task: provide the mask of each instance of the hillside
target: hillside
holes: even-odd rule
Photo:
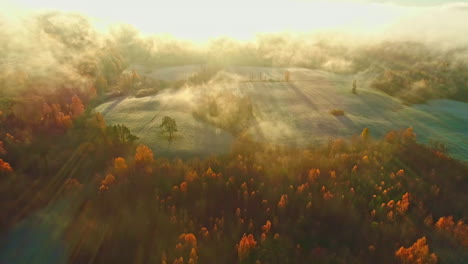
[[[237,133],[248,134],[253,138],[264,142],[296,146],[305,146],[337,138],[347,138],[360,132],[365,127],[369,127],[374,136],[380,137],[390,130],[411,127],[418,133],[420,142],[432,144],[441,143],[445,145],[452,156],[459,159],[468,160],[468,115],[468,104],[449,100],[432,100],[425,104],[407,106],[397,99],[371,88],[364,80],[360,85],[359,75],[355,76],[298,68],[288,68],[292,79],[288,82],[284,81],[285,68],[239,67],[229,67],[208,83],[196,86],[186,86],[177,90],[164,90],[159,94],[142,98],[118,98],[98,106],[96,110],[104,115],[110,124],[123,123],[146,144],[150,146],[158,155],[187,156],[227,153],[232,137],[228,130],[218,126],[214,122],[208,123],[193,115],[203,106],[214,101],[218,108],[222,108],[240,98],[247,98],[252,110],[252,117]],[[148,78],[159,78],[164,75],[166,79],[186,78],[201,67],[197,65],[150,70],[137,67]],[[164,136],[159,135],[159,125],[163,116],[170,116],[176,119],[180,131],[177,138],[169,144]],[[217,119],[229,119],[236,114],[231,111],[224,111]],[[351,93],[351,85],[354,78],[358,79],[357,95]],[[335,116],[329,113],[334,109],[344,110],[344,116]]]

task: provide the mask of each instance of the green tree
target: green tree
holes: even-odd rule
[[[175,119],[172,118],[168,116],[165,116],[163,119],[161,124],[160,127],[163,131],[164,132],[169,134],[169,139],[170,141],[173,137],[173,133],[177,132],[178,131],[177,126]]]

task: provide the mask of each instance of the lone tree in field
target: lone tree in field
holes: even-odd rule
[[[173,137],[173,133],[177,132],[177,125],[175,119],[172,118],[168,116],[165,116],[163,119],[161,124],[160,127],[163,131],[164,132],[169,134],[169,139],[170,141]]]
[[[352,85],[352,92],[353,94],[357,94],[357,82],[354,78]]]

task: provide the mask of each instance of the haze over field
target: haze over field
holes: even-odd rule
[[[435,100],[430,103],[411,107],[403,105],[400,101],[372,89],[365,84],[360,85],[359,98],[349,92],[353,76],[295,68],[287,68],[291,73],[291,82],[273,82],[267,80],[283,80],[284,68],[234,67],[226,69],[227,78],[223,80],[214,80],[203,86],[188,86],[176,92],[168,92],[142,98],[115,99],[96,108],[111,123],[124,123],[146,144],[154,149],[157,154],[184,157],[228,152],[233,139],[226,131],[198,120],[193,114],[204,104],[208,104],[206,98],[218,101],[218,107],[228,107],[222,98],[233,94],[251,99],[253,110],[253,117],[240,133],[265,142],[285,145],[300,146],[322,143],[332,139],[351,137],[366,127],[370,128],[374,136],[380,137],[393,128],[402,128],[413,126],[422,142],[428,143],[432,141],[444,143],[454,157],[468,161],[468,104],[447,100]],[[152,71],[136,66],[149,78],[183,79],[195,72],[202,66],[176,67]],[[179,124],[180,138],[168,144],[164,137],[159,136],[158,118],[166,115],[175,117]],[[329,113],[334,109],[343,109],[347,115],[335,117]],[[219,118],[230,119],[234,114],[226,110]],[[249,82],[252,74],[266,79]]]

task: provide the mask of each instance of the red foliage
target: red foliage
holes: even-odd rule
[[[197,246],[197,240],[194,234],[193,233],[189,233],[187,234],[183,233],[183,234],[179,236],[179,240],[181,240],[184,244],[184,246],[189,246],[193,248],[196,248]]]
[[[282,195],[279,202],[278,203],[278,208],[285,208],[287,206],[288,200],[288,196],[289,195],[286,194]]]
[[[104,185],[108,186],[114,183],[115,181],[115,177],[111,174],[107,174],[104,180],[102,180],[101,184]]]
[[[238,255],[241,260],[246,258],[249,254],[251,250],[255,248],[257,243],[254,238],[252,234],[249,234],[247,237],[245,233],[239,243],[238,248],[237,246],[238,251]]]
[[[272,223],[271,225],[271,221],[267,220],[266,224],[262,226],[262,231],[266,233],[269,233],[271,229]]]
[[[187,182],[183,181],[185,182],[183,182],[180,184],[180,188],[181,192],[182,192],[186,193],[188,189],[188,185]]]
[[[401,200],[397,202],[397,206],[396,208],[398,212],[402,215],[408,210],[409,206],[409,204],[410,194],[408,192],[403,195]]]
[[[465,225],[463,221],[459,220],[456,225],[453,218],[453,216],[449,216],[447,217],[441,217],[437,222],[435,225],[436,229],[443,230],[450,233],[456,237],[464,246],[468,246],[468,225]]]
[[[426,237],[422,237],[415,242],[411,247],[407,248],[402,247],[395,252],[395,256],[404,264],[417,264],[421,263],[430,264],[436,264],[438,260],[436,254],[429,252],[429,248],[426,242]]]
[[[4,159],[0,159],[0,172],[12,172],[13,170],[9,163],[4,161],[2,160]]]
[[[320,170],[318,169],[312,168],[314,169],[310,169],[308,175],[308,180],[310,183],[314,183],[319,175],[320,175]]]

